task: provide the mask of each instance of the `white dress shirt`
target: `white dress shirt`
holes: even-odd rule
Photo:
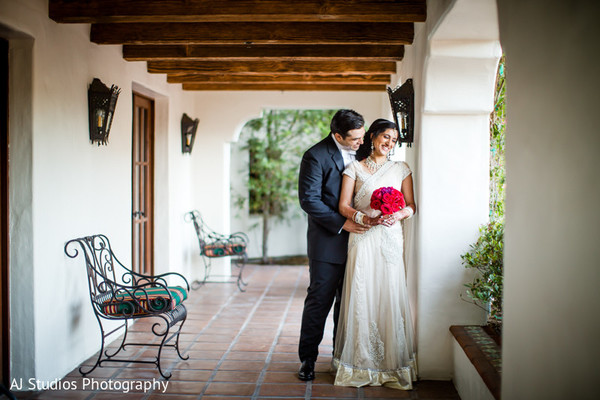
[[[345,148],[337,141],[333,134],[332,133],[332,137],[342,156],[343,158],[345,168],[346,167],[353,161],[355,160],[356,151]]]

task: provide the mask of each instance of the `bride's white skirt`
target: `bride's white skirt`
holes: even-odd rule
[[[376,226],[364,234],[350,234],[348,259],[334,354],[333,367],[336,371],[335,385],[360,387],[369,385],[374,386],[385,386],[406,390],[412,389],[412,382],[416,380],[417,371],[412,323],[403,257],[403,237],[401,224],[397,223],[394,227]]]
[[[336,371],[335,385],[342,386],[362,387],[363,386],[383,386],[403,390],[412,390],[412,382],[416,380],[416,363],[411,360],[409,366],[387,371],[383,370],[373,370],[367,368],[363,369],[348,365],[339,363],[339,360],[335,359],[333,367]]]

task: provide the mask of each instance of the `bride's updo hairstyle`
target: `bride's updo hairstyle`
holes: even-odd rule
[[[370,126],[368,130],[365,135],[363,143],[359,148],[356,153],[356,159],[360,161],[367,158],[371,154],[371,149],[372,139],[374,139],[381,134],[389,129],[393,129],[397,131],[397,127],[395,123],[391,121],[381,118],[374,121]]]

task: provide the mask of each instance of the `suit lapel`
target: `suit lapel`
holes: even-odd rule
[[[328,142],[328,150],[338,170],[342,172],[345,168],[344,165],[344,161],[340,151],[336,145],[333,138],[332,138],[330,134]]]

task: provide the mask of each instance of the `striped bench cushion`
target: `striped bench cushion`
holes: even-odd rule
[[[120,293],[102,302],[101,308],[105,314],[115,316],[136,316],[158,312],[164,312],[173,310],[187,298],[187,292],[184,287],[176,286],[169,286],[168,289],[173,300],[169,300],[169,295],[164,287],[151,287],[144,290],[138,289],[134,292],[133,291],[129,294],[125,293]]]
[[[203,248],[204,255],[208,257],[219,257],[235,255],[243,254],[245,251],[246,245],[241,243],[233,243],[229,244],[223,243],[218,243],[214,244],[205,245]]]

